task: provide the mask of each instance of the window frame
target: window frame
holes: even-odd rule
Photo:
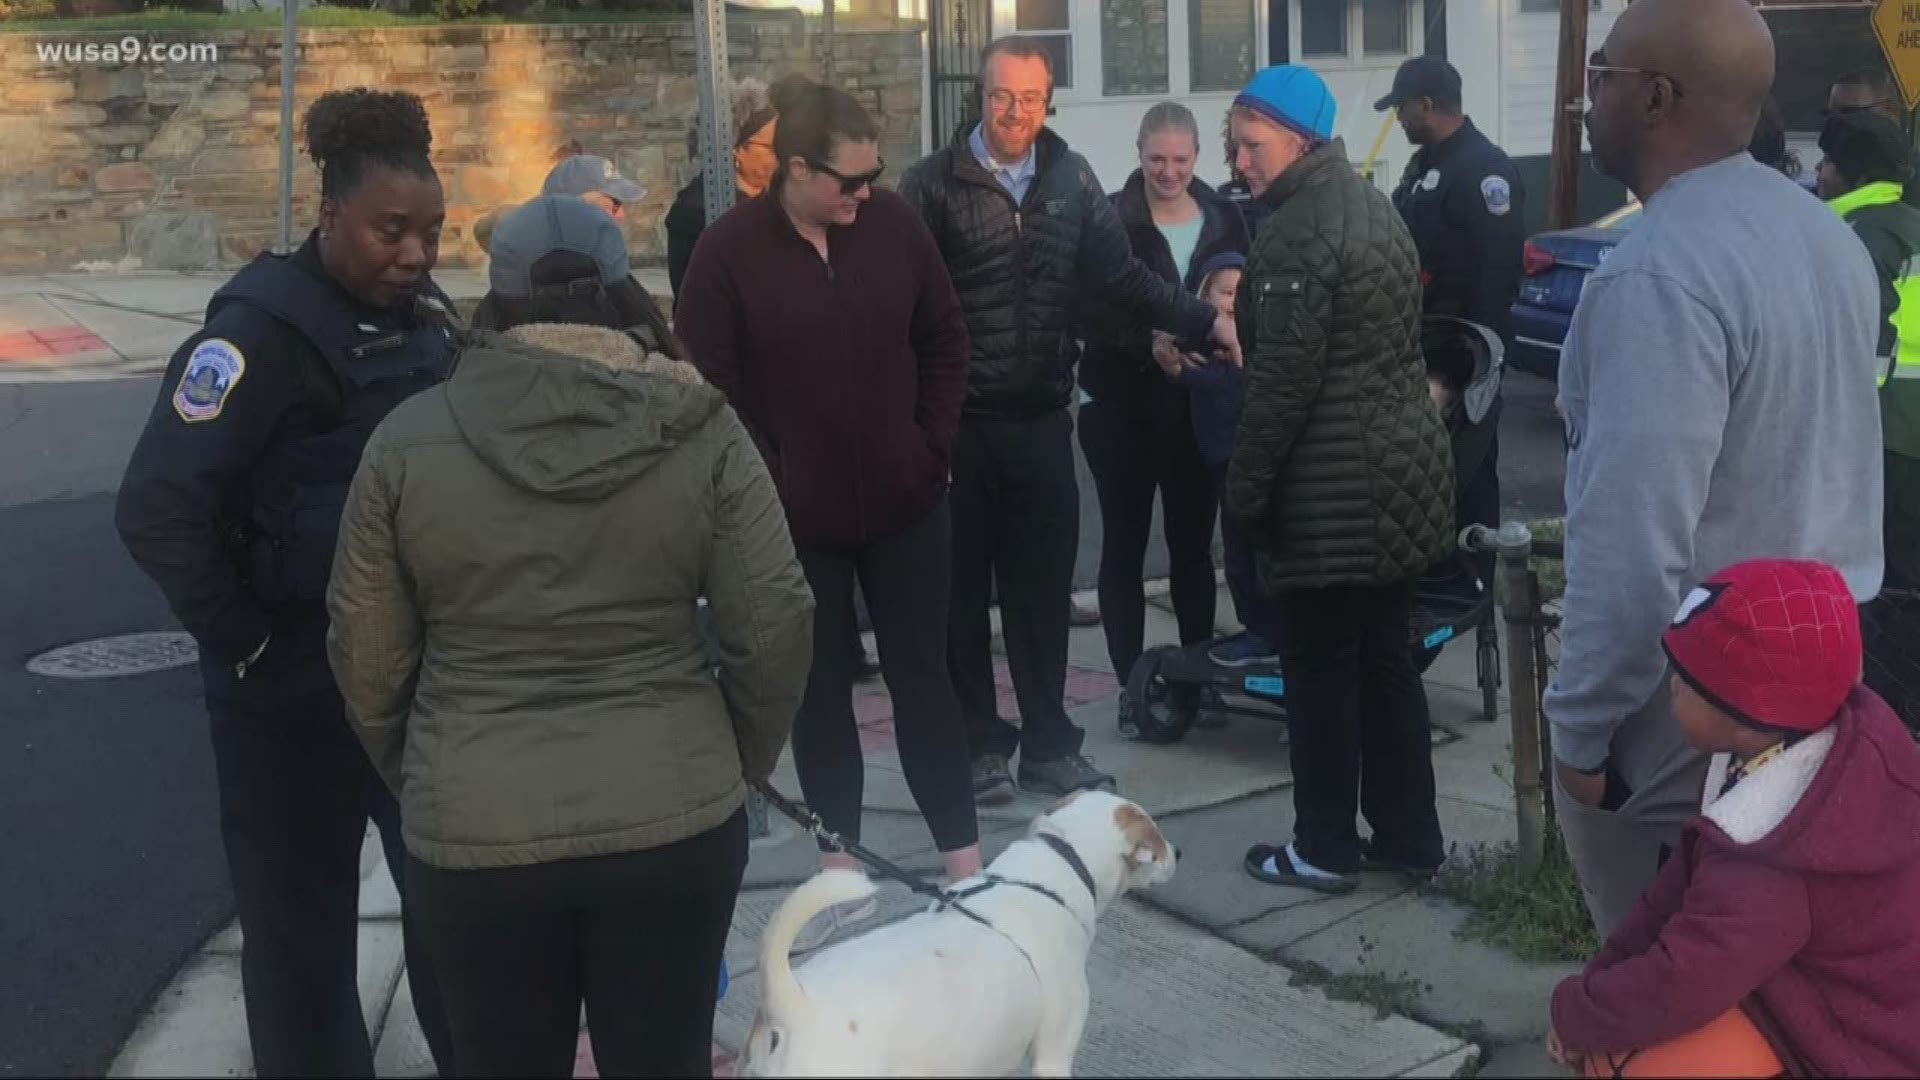
[[[1076,12],[1077,0],[1066,0],[1064,7],[1066,25],[1064,29],[1024,30],[1018,28],[1018,0],[994,0],[988,13],[995,30],[993,37],[1065,38],[1070,83],[1061,83],[1056,70],[1052,104],[1098,99],[1099,95],[1088,92],[1086,56],[1081,55],[1086,31],[1079,26]],[[1104,57],[1096,54],[1094,71],[1104,78]]]
[[[1107,77],[1107,54],[1108,40],[1105,16],[1108,5],[1104,2],[1099,5],[1101,17],[1098,27],[1097,44],[1100,78],[1098,100],[1124,101],[1134,99],[1165,99],[1182,92],[1173,46],[1176,36],[1174,32],[1175,8],[1186,4],[1190,0],[1155,0],[1163,6],[1162,45],[1164,53],[1163,86],[1156,90],[1136,90],[1116,91],[1109,84]],[[1191,70],[1187,74],[1187,89],[1191,88]]]
[[[1423,54],[1425,46],[1425,26],[1420,14],[1423,5],[1415,0],[1401,0],[1406,20],[1406,51],[1390,53],[1369,53],[1365,51],[1364,0],[1345,0],[1345,53],[1309,55],[1304,49],[1302,0],[1288,0],[1290,25],[1288,29],[1290,55],[1300,58],[1298,62],[1326,71],[1345,71],[1382,69],[1393,70],[1406,60]]]

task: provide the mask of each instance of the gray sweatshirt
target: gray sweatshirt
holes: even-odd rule
[[[1586,283],[1559,372],[1570,447],[1566,472],[1567,580],[1559,672],[1544,701],[1556,758],[1577,769],[1594,770],[1607,759],[1614,728],[1648,702],[1667,674],[1660,639],[1684,595],[1703,579],[1735,563],[1758,557],[1814,558],[1837,567],[1861,601],[1877,595],[1882,579],[1882,459],[1875,362],[1878,287],[1866,249],[1834,213],[1787,178],[1742,154],[1676,178],[1652,196],[1637,224]]]

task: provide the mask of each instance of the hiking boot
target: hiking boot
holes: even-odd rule
[[[846,932],[875,917],[878,913],[877,897],[871,896],[861,900],[832,905],[814,916],[796,936],[790,953],[795,956],[818,950],[843,936]]]
[[[1048,761],[1034,762],[1023,754],[1019,772],[1019,784],[1022,789],[1033,793],[1055,797],[1062,797],[1078,791],[1101,789],[1113,792],[1118,787],[1115,778],[1094,768],[1090,760],[1083,755],[1073,754]]]
[[[1008,757],[998,754],[984,754],[974,760],[973,767],[973,782],[976,801],[983,804],[1003,803],[1011,799],[1013,792],[1013,783]]]
[[[1217,666],[1228,668],[1236,668],[1277,665],[1279,660],[1276,649],[1252,633],[1243,633],[1229,638],[1210,649],[1208,653],[1209,660]]]

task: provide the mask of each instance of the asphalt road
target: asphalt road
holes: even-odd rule
[[[99,383],[0,387],[0,565],[10,569],[0,583],[0,815],[11,833],[0,855],[0,1044],[0,1076],[102,1074],[149,1003],[187,957],[232,916],[218,834],[216,793],[196,670],[191,667],[127,678],[71,682],[29,674],[22,665],[48,648],[103,636],[175,627],[157,590],[131,565],[112,528],[112,493],[158,386],[152,378]],[[1503,499],[1513,517],[1536,517],[1559,512],[1562,452],[1550,385],[1516,373],[1508,379],[1502,450]],[[1083,464],[1079,589],[1093,586],[1099,555],[1099,519],[1094,490]],[[1164,552],[1156,537],[1147,575],[1164,573]]]

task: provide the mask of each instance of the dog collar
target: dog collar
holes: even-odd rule
[[[1088,868],[1076,850],[1061,838],[1048,833],[1042,833],[1037,837],[1063,859],[1075,873],[1094,901],[1098,903],[1098,895],[1094,880]]]

